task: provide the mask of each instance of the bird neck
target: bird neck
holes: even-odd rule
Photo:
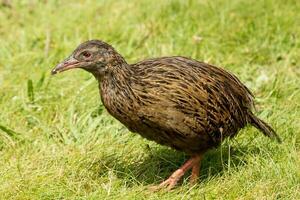
[[[103,80],[108,78],[109,77],[114,76],[114,74],[119,75],[130,73],[129,66],[129,65],[121,55],[113,49],[111,53],[103,60],[105,61],[100,60],[98,63],[97,60],[94,64],[94,67],[93,67],[89,69],[85,69],[89,72],[92,73],[95,78],[100,82]]]
[[[93,73],[93,74],[98,81],[101,87],[107,87],[111,89],[118,89],[118,87],[123,85],[123,86],[127,84],[131,76],[131,73],[130,66],[120,54],[116,53],[109,60],[105,67],[105,69],[103,72],[99,72]]]
[[[111,114],[118,119],[122,121],[117,113],[121,110],[123,110],[125,106],[131,106],[132,106],[133,102],[134,95],[131,89],[131,81],[132,73],[130,69],[130,65],[126,63],[125,59],[119,59],[114,62],[110,62],[107,67],[107,70],[104,75],[97,78],[99,83],[99,88],[102,101],[104,105]],[[128,103],[125,105],[124,102]]]

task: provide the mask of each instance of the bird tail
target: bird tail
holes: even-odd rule
[[[272,127],[262,120],[257,117],[251,112],[249,112],[250,121],[250,125],[251,124],[262,132],[264,135],[274,139],[277,140],[278,143],[280,143],[282,142],[280,137],[277,134]]]

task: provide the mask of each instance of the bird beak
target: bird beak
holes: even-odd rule
[[[56,66],[51,72],[52,75],[54,75],[61,72],[71,69],[80,67],[80,62],[74,58],[73,57],[72,55],[66,59],[62,62],[57,65]]]

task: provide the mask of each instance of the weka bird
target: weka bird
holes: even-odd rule
[[[253,125],[265,135],[280,140],[274,130],[266,123],[254,115],[251,110],[253,103],[253,95],[246,86],[242,84],[236,76],[222,69],[203,62],[179,56],[149,59],[133,64],[128,64],[125,60],[111,45],[99,40],[92,40],[80,44],[69,57],[52,70],[52,74],[75,68],[81,68],[93,74],[98,81],[102,101],[108,112],[126,126],[130,131],[135,132],[148,139],[187,153],[192,157],[181,167],[177,170],[166,180],[160,184],[158,188],[166,187],[172,189],[187,170],[192,169],[191,182],[195,182],[199,175],[200,163],[204,153],[208,150],[219,145],[227,137],[234,137],[239,130],[249,124]]]

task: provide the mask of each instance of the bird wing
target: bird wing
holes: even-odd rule
[[[243,109],[251,109],[252,99],[252,94],[235,76],[222,69],[197,61],[182,57],[164,57],[166,58],[151,59],[132,65],[135,75],[132,79],[132,88],[139,98],[139,108],[137,114],[145,121],[153,126],[159,126],[159,129],[174,130],[184,135],[188,135],[203,134],[207,133],[212,135],[217,133],[218,137],[222,137],[220,132],[230,133],[236,132],[235,130],[246,123],[246,118]],[[233,124],[234,126],[229,126],[227,124]]]

